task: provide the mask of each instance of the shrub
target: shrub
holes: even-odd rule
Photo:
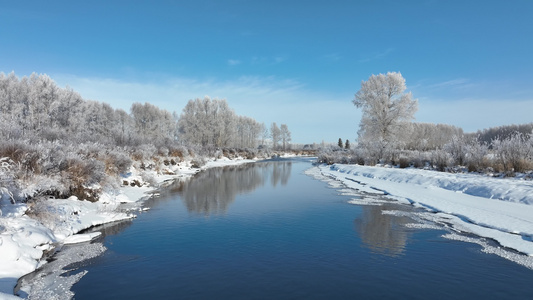
[[[502,166],[504,172],[523,172],[531,168],[531,155],[533,151],[532,146],[531,136],[526,137],[526,136],[520,133],[516,133],[505,139],[496,139],[492,141],[492,147],[499,162]]]
[[[122,151],[110,151],[104,159],[105,165],[106,173],[110,175],[115,175],[124,174],[128,172],[133,162],[129,156]]]
[[[201,156],[197,156],[192,160],[191,161],[191,167],[195,168],[199,168],[205,165],[207,161],[205,157]]]
[[[431,163],[434,167],[435,168],[440,171],[445,171],[451,164],[452,159],[450,153],[449,155],[446,151],[439,149],[438,149],[432,152],[431,160]]]
[[[407,157],[403,156],[402,155],[399,159],[399,165],[398,163],[399,168],[406,168],[410,166],[410,161]]]

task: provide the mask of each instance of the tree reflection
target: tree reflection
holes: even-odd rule
[[[269,178],[271,183],[274,187],[279,183],[286,185],[289,179],[293,162],[287,161],[277,161],[275,162],[267,162],[220,168],[214,168],[201,172],[189,181],[180,183],[180,193],[185,204],[189,212],[202,213],[207,215],[226,212],[228,207],[235,199],[238,194],[248,193],[265,184]]]
[[[133,222],[132,219],[126,219],[128,220],[124,220],[116,222],[107,223],[93,227],[87,230],[87,232],[100,232],[103,234],[102,235],[99,239],[99,240],[105,236],[116,235],[120,233],[130,226]]]
[[[374,252],[389,256],[395,256],[399,255],[403,252],[408,240],[408,233],[404,225],[413,221],[409,217],[397,216],[387,214],[383,214],[382,211],[387,210],[397,210],[399,206],[391,204],[386,204],[381,206],[375,205],[368,205],[362,206],[363,211],[360,217],[354,220],[354,226],[356,231],[362,239],[363,244]]]

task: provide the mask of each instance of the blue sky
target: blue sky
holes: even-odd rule
[[[132,102],[150,102],[168,110],[180,112],[188,100],[199,97],[225,98],[237,114],[250,116],[261,122],[287,123],[295,143],[336,142],[339,138],[355,140],[361,114],[351,102],[361,83],[371,75],[393,71],[402,72],[409,89],[420,102],[415,121],[457,125],[469,132],[493,126],[533,122],[533,0],[499,1],[434,1],[430,0],[384,1],[209,1],[188,1],[3,1],[0,5],[0,72],[27,76],[33,72],[49,74],[61,87],[70,86],[85,98],[107,102],[117,108],[129,109]]]

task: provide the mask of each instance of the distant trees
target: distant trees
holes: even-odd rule
[[[151,144],[157,146],[166,146],[178,142],[182,144],[206,147],[255,148],[260,144],[266,144],[266,139],[272,137],[275,149],[281,144],[281,148],[288,149],[291,138],[291,134],[286,124],[282,124],[280,129],[274,122],[269,131],[265,125],[249,117],[236,115],[225,99],[198,98],[187,102],[180,115],[159,108],[149,103],[133,103],[130,112],[112,108],[109,104],[82,99],[80,95],[71,89],[58,87],[53,80],[46,75],[33,74],[28,77],[17,78],[13,72],[8,75],[0,72],[0,137],[4,140],[15,140],[23,138],[35,140],[64,140],[74,142],[97,142],[113,146],[136,146],[144,144]]]
[[[286,124],[281,124],[280,129],[280,136],[282,144],[282,148],[283,150],[287,150],[289,148],[289,144],[291,140],[291,134]]]
[[[341,149],[350,149],[350,143],[348,139],[347,138],[344,144],[342,138],[339,138],[338,141],[337,146]]]
[[[477,133],[473,134],[481,142],[489,143],[493,140],[498,139],[505,139],[509,138],[515,134],[520,133],[523,135],[527,135],[533,133],[533,123],[526,124],[512,125],[507,125],[495,127],[490,128],[477,131]]]
[[[277,148],[279,143],[281,139],[281,131],[275,122],[274,121],[271,125],[270,130],[270,135],[272,139],[272,146],[275,150]]]
[[[422,123],[414,122],[410,122],[405,124],[401,134],[399,136],[401,143],[401,148],[411,150],[427,151],[442,148],[455,136],[462,136],[464,131],[460,128],[452,125],[442,124]]]
[[[131,107],[131,114],[133,118],[133,123],[136,134],[146,142],[155,137],[156,139],[165,143],[170,143],[176,139],[176,123],[171,113],[165,110],[160,109],[152,104],[148,103],[143,104],[139,103],[133,103]]]
[[[267,127],[264,123],[261,123],[261,127],[260,131],[261,137],[261,144],[259,144],[263,147],[266,146],[266,142],[268,138],[269,140],[270,134],[269,130]]]
[[[371,151],[377,155],[379,159],[384,158],[389,150],[397,146],[400,139],[401,130],[405,127],[406,123],[412,120],[417,109],[417,100],[413,100],[411,93],[403,93],[406,89],[405,80],[400,73],[392,72],[385,74],[373,75],[366,81],[362,81],[361,88],[356,94],[353,103],[357,108],[361,108],[363,113],[358,134],[360,143],[367,146]]]
[[[237,117],[234,112],[229,107],[226,100],[211,99],[207,96],[202,99],[189,100],[183,109],[178,121],[178,129],[179,139],[184,143],[193,145],[223,147],[230,146],[236,130],[235,125]]]
[[[189,100],[178,120],[178,132],[179,140],[184,143],[194,145],[218,147],[223,147],[256,148],[261,136],[264,125],[248,117],[236,115],[224,99],[212,99],[208,97],[201,99]]]
[[[277,122],[273,122],[270,127],[270,131],[269,135],[272,141],[272,147],[273,149],[277,149],[282,148],[280,149],[285,150],[290,149],[290,143],[292,139],[291,137],[291,133],[288,128],[289,127],[285,124],[281,124],[279,128],[276,123]]]

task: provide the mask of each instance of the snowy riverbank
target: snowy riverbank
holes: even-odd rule
[[[308,173],[318,178],[340,183],[349,188],[373,194],[382,194],[389,198],[424,208],[432,214],[431,218],[436,219],[442,223],[451,224],[453,231],[473,233],[478,236],[495,240],[503,247],[510,248],[529,256],[528,260],[533,259],[533,181],[514,178],[495,178],[474,174],[456,174],[416,169],[405,169],[336,164],[331,166],[323,165],[313,167]],[[354,199],[353,203],[362,203],[365,199]],[[533,267],[530,261],[522,264]]]
[[[138,170],[132,168],[127,177],[121,179],[127,183],[136,183],[122,186],[119,190],[112,193],[104,193],[98,202],[79,201],[75,196],[68,199],[49,199],[31,204],[20,203],[13,205],[6,199],[0,200],[0,299],[20,298],[11,295],[18,279],[46,263],[42,258],[64,244],[89,241],[99,236],[99,233],[87,234],[76,234],[84,229],[103,224],[135,218],[135,212],[143,211],[142,202],[149,197],[149,193],[169,180],[190,177],[204,169],[223,166],[236,165],[256,161],[239,158],[231,160],[224,157],[216,160],[210,160],[200,168],[192,168],[190,162],[184,163],[172,167],[166,172],[176,175],[162,175],[155,172],[151,174],[156,184],[150,185],[143,181]],[[120,204],[129,203],[128,209],[124,210]]]

